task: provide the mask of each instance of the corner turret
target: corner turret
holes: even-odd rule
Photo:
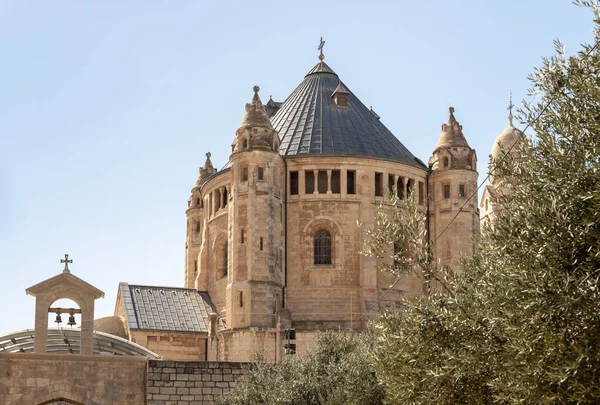
[[[186,234],[185,257],[185,277],[184,284],[186,288],[195,288],[195,281],[199,268],[199,254],[202,243],[202,231],[204,228],[204,204],[201,192],[202,185],[213,175],[217,173],[217,169],[213,167],[210,157],[211,153],[207,151],[205,165],[199,168],[199,175],[188,199],[188,208],[186,212],[187,221]]]
[[[245,106],[245,114],[237,131],[230,160],[231,176],[231,202],[228,206],[228,268],[227,272],[225,334],[236,335],[239,339],[225,340],[239,343],[240,347],[228,347],[223,349],[230,352],[247,353],[249,360],[256,345],[267,348],[271,353],[275,353],[275,347],[271,347],[276,339],[257,337],[277,333],[277,324],[283,291],[283,256],[284,248],[283,205],[282,196],[283,192],[284,164],[279,152],[279,135],[273,128],[258,94],[259,87],[255,86],[252,101]],[[242,344],[250,339],[260,339],[252,344]],[[258,334],[249,334],[250,327],[254,331],[263,330]]]
[[[279,137],[274,130],[265,107],[262,103],[258,94],[260,87],[254,86],[254,95],[251,102],[246,104],[245,109],[245,114],[236,132],[236,137],[232,144],[232,153],[236,153],[251,150],[262,150],[279,152]]]
[[[477,159],[475,150],[470,147],[463,133],[462,127],[454,116],[455,108],[449,107],[450,114],[447,122],[442,125],[440,138],[429,161],[429,166],[432,171],[429,177],[429,195],[430,239],[436,241],[433,247],[435,256],[443,266],[455,267],[461,255],[473,255],[475,248],[475,240],[479,232],[479,213],[477,201],[477,192],[478,174],[476,169]]]

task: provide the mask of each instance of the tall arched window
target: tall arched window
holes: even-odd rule
[[[330,232],[324,229],[320,229],[322,230],[317,231],[314,238],[314,265],[327,264],[331,264],[331,236]]]
[[[215,247],[216,253],[216,263],[215,270],[216,280],[219,280],[227,276],[228,270],[228,241],[222,241]]]

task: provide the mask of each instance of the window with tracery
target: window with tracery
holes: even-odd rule
[[[316,232],[314,239],[314,265],[328,264],[332,264],[331,257],[331,235],[329,231],[323,229]]]

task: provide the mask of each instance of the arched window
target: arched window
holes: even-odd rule
[[[322,230],[317,231],[314,238],[314,265],[328,264],[332,264],[331,257],[331,236],[330,232],[324,229],[320,229]]]
[[[216,280],[219,280],[227,276],[228,272],[228,243],[225,241],[218,244],[216,248]]]

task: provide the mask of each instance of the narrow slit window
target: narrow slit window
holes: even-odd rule
[[[224,255],[223,274],[225,276],[227,276],[228,272],[228,245],[229,244],[225,243],[223,255]]]
[[[445,184],[447,185],[443,185],[443,193],[444,199],[449,199],[450,197],[450,185],[449,185]]]
[[[327,193],[328,189],[328,176],[326,171],[318,171],[318,192],[322,194],[323,194]]]
[[[298,195],[299,193],[299,186],[298,182],[299,180],[297,171],[292,171],[294,172],[290,172],[290,195]]]
[[[244,242],[244,229],[241,229],[241,237],[240,237],[242,245]]]
[[[397,184],[396,183],[397,191],[397,196],[399,199],[403,199],[404,197],[404,181],[402,177],[398,177]]]
[[[196,221],[196,232],[200,232],[200,230],[201,226],[200,221]]]
[[[337,194],[341,193],[340,176],[340,171],[338,170],[333,170],[331,174],[331,189],[332,193]]]
[[[248,169],[249,168],[245,167],[243,168],[242,169],[242,181],[247,181],[248,179]]]
[[[463,198],[464,196],[465,198],[465,186],[464,184],[460,184],[459,187],[459,197]]]
[[[411,196],[412,192],[413,192],[414,184],[414,180],[410,179],[408,179],[407,182],[407,189],[406,191],[407,197]]]
[[[260,237],[259,244],[259,248],[262,252],[263,248],[263,237]]]
[[[259,181],[263,181],[264,179],[264,168],[259,166],[257,174],[257,178]]]
[[[425,204],[424,203],[424,183],[419,181],[418,186],[418,203],[421,205]]]
[[[347,171],[347,194],[355,194],[355,171]]]
[[[382,184],[382,177],[383,177],[382,173],[377,173],[376,171],[375,176],[375,196],[381,197],[383,195]]]
[[[243,307],[243,293],[241,290],[239,293],[239,304],[240,308]]]
[[[305,193],[308,194],[312,194],[315,190],[315,181],[314,172],[312,171],[306,171],[305,174]]]

